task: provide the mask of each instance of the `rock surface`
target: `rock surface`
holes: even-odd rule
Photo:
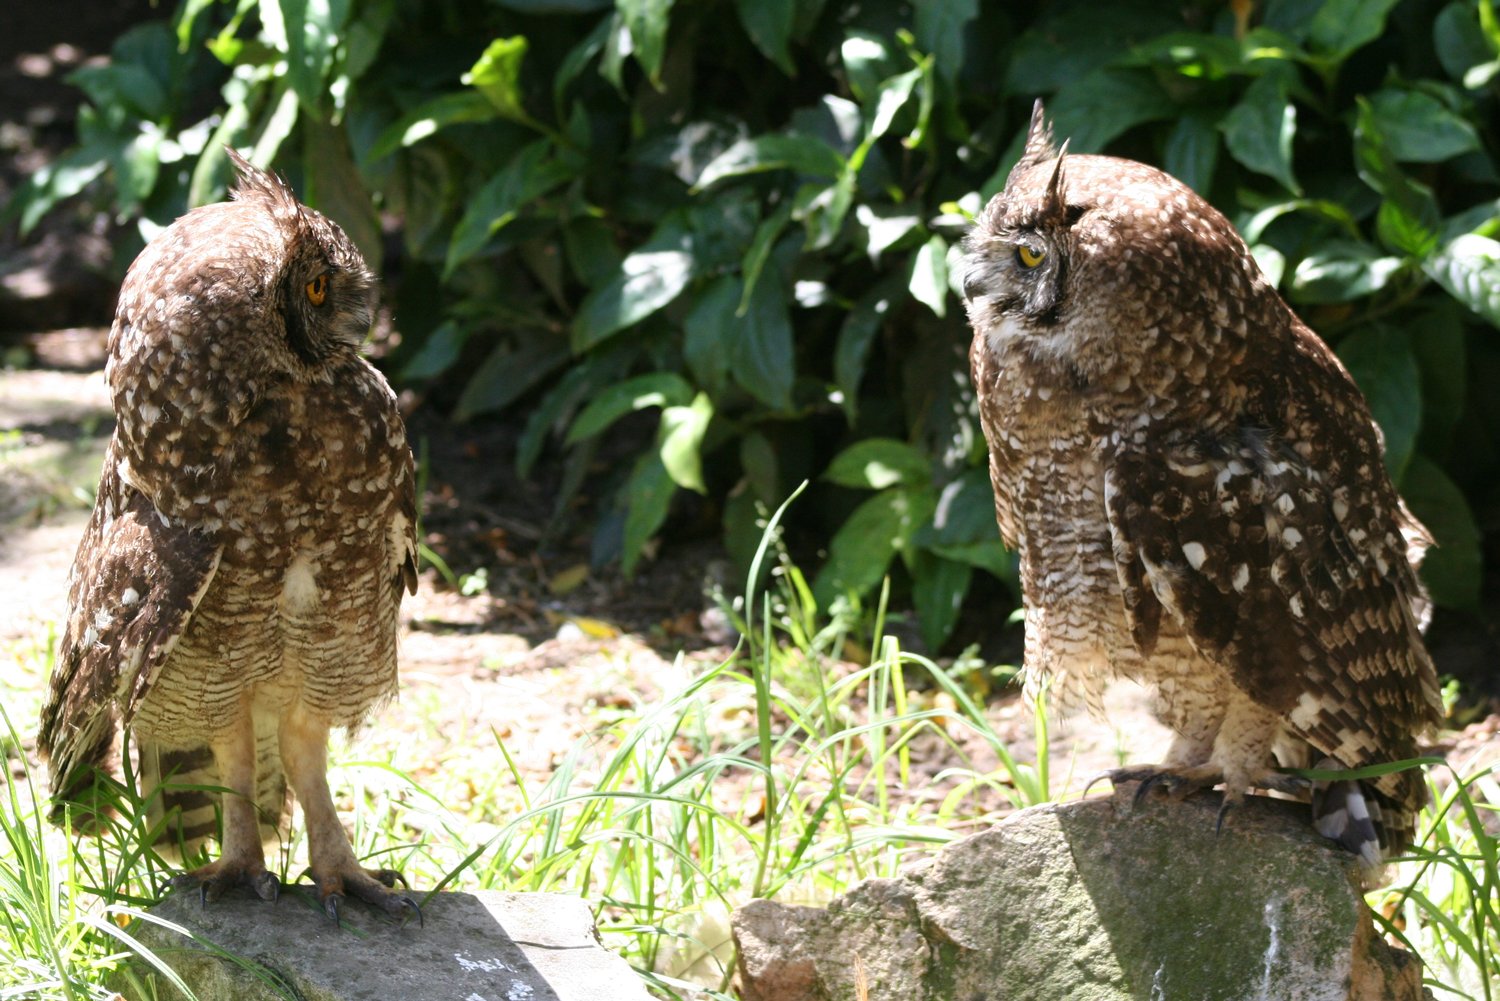
[[[587,904],[577,898],[558,895],[489,892],[436,894],[423,906],[424,927],[412,922],[402,927],[353,900],[344,905],[339,926],[326,917],[307,893],[289,888],[275,906],[248,896],[233,896],[202,907],[195,893],[175,893],[148,912],[155,922],[138,921],[130,932],[174,970],[201,1001],[387,1001],[647,1001],[649,994],[625,961],[600,946]],[[136,977],[154,976],[160,998],[179,997],[163,976],[138,959]]]
[[[1357,862],[1312,832],[1304,805],[1255,797],[1229,815],[1221,836],[1214,833],[1217,796],[1133,804],[1133,785],[1113,797],[1024,810],[988,831],[963,839],[893,879],[869,879],[822,910],[757,900],[734,915],[743,1001],[1055,1001],[1417,1001],[1424,997],[1418,961],[1378,937],[1361,894]]]

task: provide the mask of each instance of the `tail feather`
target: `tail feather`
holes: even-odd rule
[[[1419,774],[1401,772],[1403,797],[1399,801],[1377,787],[1374,781],[1345,779],[1313,782],[1312,811],[1315,828],[1324,836],[1336,841],[1361,858],[1364,863],[1373,868],[1406,851],[1414,843],[1417,811],[1424,798]],[[1325,757],[1316,764],[1317,770],[1345,770],[1345,765],[1332,758]]]
[[[221,838],[223,785],[212,751],[207,745],[188,749],[168,749],[151,740],[140,740],[135,747],[141,794],[146,803],[149,823],[161,831],[157,844],[164,848],[175,848],[185,858],[198,853],[206,840]],[[289,800],[275,732],[257,732],[256,799],[263,840],[275,839],[288,812]]]

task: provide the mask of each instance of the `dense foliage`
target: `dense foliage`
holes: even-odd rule
[[[409,384],[462,374],[455,417],[509,411],[526,424],[516,461],[524,472],[552,445],[568,450],[571,491],[609,434],[644,446],[617,474],[614,507],[599,524],[599,552],[619,555],[628,574],[684,490],[708,497],[734,553],[749,554],[758,520],[805,478],[829,544],[812,589],[821,602],[870,592],[894,568],[934,646],[949,634],[976,569],[1008,578],[1013,567],[997,540],[965,355],[968,337],[953,279],[967,218],[1001,185],[1036,95],[1074,151],[1111,151],[1161,165],[1207,196],[1238,223],[1264,269],[1361,381],[1385,433],[1390,471],[1441,543],[1425,573],[1439,603],[1473,606],[1480,587],[1480,538],[1472,508],[1494,515],[1500,412],[1488,387],[1500,376],[1500,180],[1494,161],[1500,34],[1492,0],[1307,0],[1011,4],[982,0],[490,0],[183,0],[171,23],[142,25],[117,41],[112,62],[76,73],[87,96],[78,149],[35,180],[12,209],[24,225],[105,174],[119,214],[142,217],[141,238],[191,204],[219,198],[229,173],[225,142],[288,172],[306,199],[338,219],[387,275],[401,342],[392,373]]]

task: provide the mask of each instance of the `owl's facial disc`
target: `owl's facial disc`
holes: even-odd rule
[[[315,366],[357,349],[373,323],[374,303],[373,279],[359,261],[341,262],[331,261],[321,256],[294,264],[284,277],[280,291],[281,311],[285,326],[288,347],[306,365]]]

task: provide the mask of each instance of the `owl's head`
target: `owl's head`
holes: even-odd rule
[[[1154,355],[1181,360],[1186,345],[1213,349],[1225,335],[1244,334],[1243,300],[1259,296],[1265,286],[1239,235],[1219,212],[1180,181],[1148,165],[1111,157],[1072,154],[1055,146],[1039,100],[1034,109],[1024,151],[1002,190],[984,208],[966,240],[962,288],[971,324],[993,352],[1034,364],[1039,378],[1050,372],[1074,384],[1128,378]]]
[[[240,180],[231,192],[234,200],[226,209],[260,216],[261,225],[250,228],[263,234],[264,265],[255,298],[270,318],[269,329],[282,336],[282,345],[266,345],[274,364],[277,355],[305,375],[355,356],[375,319],[375,281],[354,243],[333,220],[300,202],[281,177],[256,167],[231,149],[228,156],[240,172]]]

